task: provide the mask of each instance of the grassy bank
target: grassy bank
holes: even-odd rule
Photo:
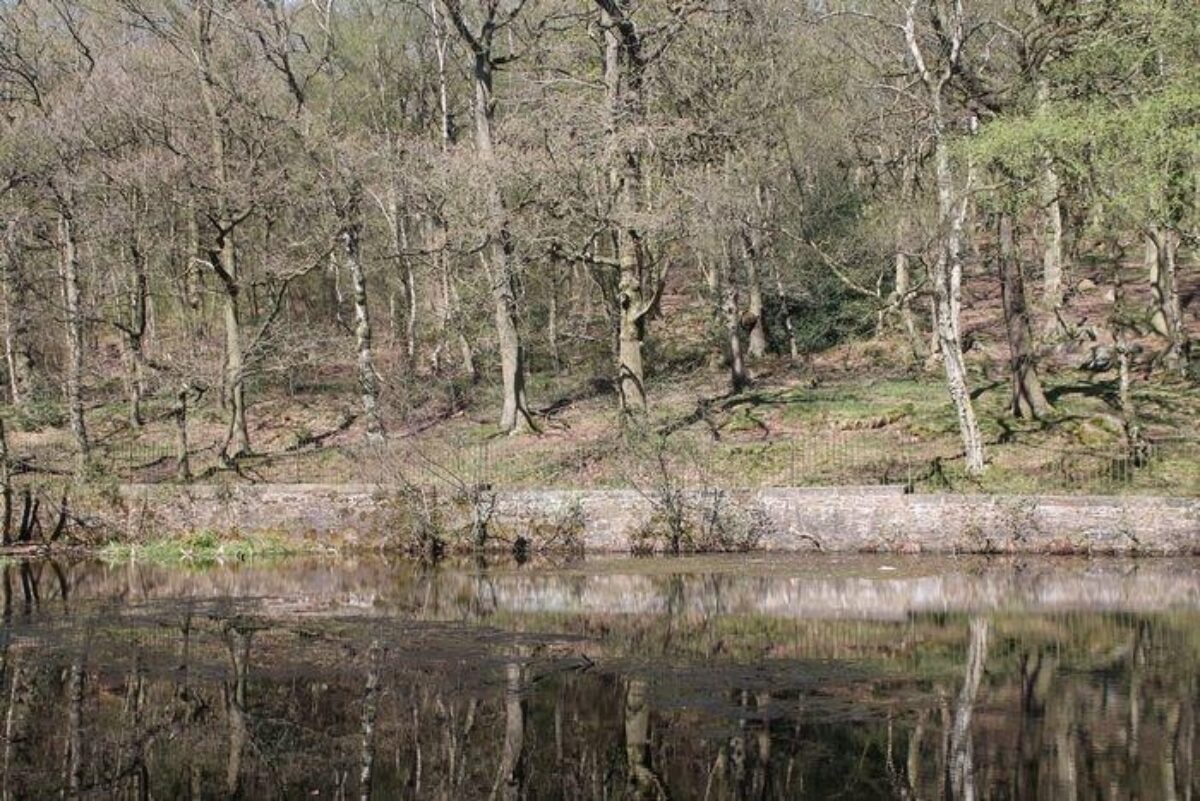
[[[539,400],[538,433],[500,437],[492,420],[498,401],[497,389],[483,384],[463,395],[432,383],[418,395],[395,393],[387,447],[366,446],[351,375],[328,374],[319,392],[296,396],[264,391],[256,395],[250,419],[254,454],[229,467],[216,459],[225,426],[219,410],[202,406],[190,421],[192,472],[204,482],[347,483],[413,484],[450,490],[480,483],[497,488],[568,488],[649,487],[666,480],[695,488],[906,483],[918,491],[1113,493],[1200,494],[1200,395],[1193,384],[1164,375],[1134,382],[1133,396],[1150,448],[1142,463],[1132,463],[1126,450],[1114,375],[1063,368],[1045,379],[1054,410],[1042,420],[1021,420],[1009,414],[1009,388],[1000,351],[972,353],[973,398],[986,444],[988,468],[981,480],[966,478],[957,423],[938,369],[894,360],[898,344],[884,340],[843,345],[799,362],[773,356],[754,364],[754,384],[740,393],[730,394],[720,365],[665,369],[649,381],[650,412],[635,432],[618,417],[612,392],[589,372],[531,375],[530,396]],[[147,425],[130,428],[122,404],[99,405],[88,413],[97,445],[97,477],[102,483],[174,481],[175,428],[167,407],[148,402]],[[71,473],[73,445],[65,428],[31,426],[10,436],[25,480],[56,481]]]
[[[211,532],[201,531],[173,537],[151,539],[140,542],[110,542],[99,549],[98,555],[102,560],[113,563],[138,562],[170,564],[206,565],[227,562],[276,559],[293,556],[323,553],[325,549],[275,534],[255,533],[226,537]]]

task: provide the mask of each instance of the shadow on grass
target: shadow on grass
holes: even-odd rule
[[[752,411],[761,407],[784,406],[805,402],[816,402],[816,398],[796,398],[792,389],[767,389],[757,390],[752,387],[741,391],[730,391],[720,395],[698,398],[694,410],[660,426],[657,433],[661,436],[667,436],[702,421],[707,425],[714,440],[721,440],[722,430],[733,421],[716,421],[710,415],[720,412],[727,413],[742,409],[746,412],[743,418],[752,420],[765,437],[770,435],[770,428],[752,415]]]
[[[987,444],[994,445],[1019,444],[1034,444],[1023,442],[1023,438],[1029,438],[1055,431],[1067,423],[1080,422],[1090,419],[1086,415],[1072,414],[1051,414],[1038,420],[1021,420],[1022,425],[1014,426],[1015,419],[1008,415],[998,416],[994,421],[1000,431],[996,438]]]
[[[1110,407],[1115,409],[1119,407],[1118,391],[1116,379],[1098,382],[1080,382],[1052,387],[1046,390],[1046,397],[1053,404],[1058,405],[1061,399],[1069,395],[1077,395],[1101,400]]]
[[[984,395],[997,389],[1007,386],[1007,380],[996,380],[984,386],[978,387],[970,392],[971,400],[977,400]]]

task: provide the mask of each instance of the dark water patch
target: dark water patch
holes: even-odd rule
[[[610,560],[567,565],[391,564],[375,560],[219,566],[203,571],[83,563],[31,565],[18,577],[9,565],[0,651],[0,793],[3,797],[533,799],[1031,798],[1186,798],[1193,789],[1200,617],[1195,562],[1046,561],[704,560]]]

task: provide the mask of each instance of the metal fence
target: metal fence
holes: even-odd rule
[[[988,447],[989,469],[983,483],[966,478],[958,445],[951,437],[930,443],[887,429],[860,431],[823,431],[799,438],[721,438],[688,432],[633,441],[619,436],[583,442],[544,437],[425,441],[406,438],[386,442],[301,448],[243,458],[233,470],[219,466],[215,449],[202,449],[190,456],[195,480],[235,480],[288,483],[346,483],[429,486],[449,489],[483,485],[495,488],[597,488],[640,487],[668,482],[686,488],[736,488],[894,484],[920,491],[973,488],[1002,492],[1157,492],[1200,496],[1200,442],[1182,438],[1155,438],[1133,454],[1121,446],[1055,448],[1017,443],[994,444]],[[153,483],[176,480],[176,455],[172,449],[133,444],[108,448],[101,456],[104,473],[121,482]]]

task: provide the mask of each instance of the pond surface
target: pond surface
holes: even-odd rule
[[[759,555],[667,560],[602,559],[571,563],[421,565],[372,559],[194,567],[35,562],[4,566],[4,617],[0,651],[0,798],[18,798],[735,799],[1185,799],[1193,797],[1198,669],[1200,665],[1200,561],[1024,560],[787,557]]]

